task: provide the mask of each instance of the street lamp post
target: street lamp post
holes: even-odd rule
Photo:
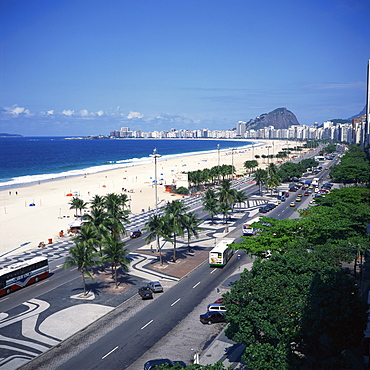
[[[158,211],[158,204],[157,187],[157,158],[160,158],[161,156],[161,155],[157,153],[157,149],[155,147],[153,151],[153,152],[154,153],[149,156],[154,158],[155,168],[155,212],[157,215]]]
[[[232,169],[231,167],[232,173],[232,178],[233,180],[234,168],[234,149],[236,148],[231,148],[232,165]]]
[[[220,182],[220,144],[217,144],[218,156],[218,185]]]

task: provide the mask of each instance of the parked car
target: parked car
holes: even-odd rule
[[[287,201],[286,200],[286,197],[285,196],[281,196],[280,200],[283,202]]]
[[[153,297],[153,293],[151,289],[147,286],[143,286],[138,289],[138,292],[142,299],[152,299]]]
[[[201,323],[206,324],[218,323],[222,322],[226,322],[226,320],[224,314],[221,312],[220,312],[209,311],[204,314],[200,315],[200,319]]]
[[[285,196],[287,199],[290,195],[289,192],[285,192]]]
[[[224,298],[222,297],[218,299],[214,302],[215,304],[222,303],[223,303]]]
[[[152,292],[156,293],[159,292],[163,292],[163,288],[161,284],[159,284],[161,283],[157,281],[153,281],[148,283],[148,287],[150,288]]]
[[[137,238],[141,236],[142,234],[140,230],[135,230],[137,231],[133,231],[130,236],[130,238]]]
[[[151,360],[146,362],[144,365],[144,370],[155,370],[157,366],[165,364],[167,364],[171,367],[172,367],[176,364],[178,364],[183,367],[186,367],[186,364],[182,361],[172,361],[169,359],[154,359],[156,360]]]
[[[212,303],[207,306],[207,311],[213,311],[222,312],[226,312],[226,307],[223,305],[219,303]]]
[[[259,210],[260,213],[266,213],[271,210],[270,209],[270,208],[266,206],[262,206],[264,207],[260,207]]]

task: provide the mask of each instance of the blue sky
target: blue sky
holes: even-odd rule
[[[208,128],[212,130],[233,128],[238,120],[245,121],[283,106],[293,112],[301,124],[311,124],[335,118],[347,118],[360,112],[365,105],[367,63],[370,58],[370,29],[369,24],[370,0],[253,0],[88,0],[0,0],[0,132],[34,135],[75,135],[106,134],[122,126],[149,131],[176,128]]]

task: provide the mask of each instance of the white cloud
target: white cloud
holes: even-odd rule
[[[79,114],[84,117],[89,116],[89,112],[85,109],[84,109],[80,111]]]
[[[99,117],[103,115],[105,113],[103,112],[105,111],[101,110],[95,113],[99,116]]]
[[[127,115],[127,119],[138,118],[142,118],[145,116],[139,112],[129,111],[131,112]]]
[[[31,114],[30,110],[23,107],[20,107],[16,105],[11,106],[13,107],[4,107],[3,110],[4,113],[7,114],[11,115],[16,116],[18,117],[19,115],[26,116],[31,116],[34,114]]]
[[[54,115],[54,110],[50,110],[46,112],[48,116],[49,115]]]
[[[63,109],[62,114],[67,116],[71,116],[75,113],[74,112],[73,110],[64,110]]]

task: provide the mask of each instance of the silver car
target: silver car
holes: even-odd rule
[[[147,284],[150,289],[155,293],[159,292],[163,292],[163,288],[161,284],[159,283],[161,282],[156,281],[152,281]]]

